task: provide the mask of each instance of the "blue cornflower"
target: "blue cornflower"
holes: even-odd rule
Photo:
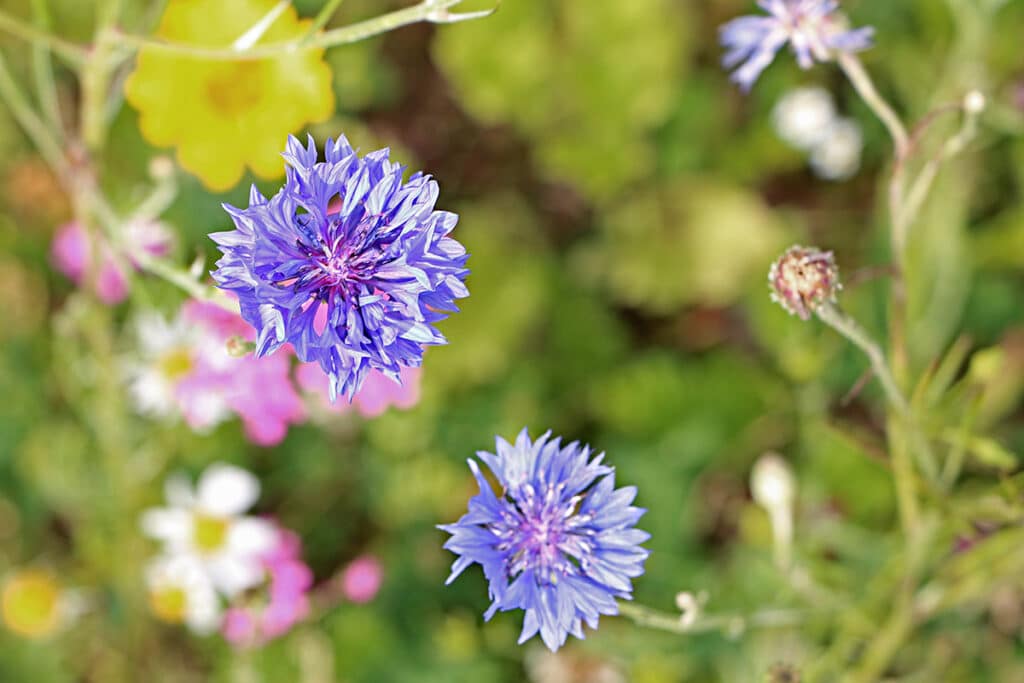
[[[631,506],[637,492],[633,486],[615,489],[613,469],[602,464],[603,453],[591,459],[591,449],[574,442],[562,447],[559,438],[549,441],[550,431],[532,443],[525,428],[512,445],[498,436],[495,453],[477,452],[478,457],[490,468],[503,490],[497,497],[474,460],[468,462],[481,491],[469,501],[468,513],[455,523],[438,527],[452,535],[443,546],[459,556],[446,583],[450,583],[474,562],[480,564],[488,581],[492,604],[484,616],[488,621],[496,611],[525,610],[520,644],[539,632],[543,641],[553,652],[563,645],[569,633],[583,639],[582,622],[595,629],[600,615],[618,614],[616,598],[631,599],[632,579],[644,573],[643,564],[649,553],[639,545],[651,536],[633,527],[646,510]]]
[[[815,60],[824,61],[830,60],[835,52],[858,52],[872,47],[874,30],[871,26],[847,31],[837,14],[839,0],[758,0],[757,4],[772,16],[743,16],[723,25],[720,30],[721,42],[728,50],[722,61],[727,70],[738,66],[731,78],[745,90],[749,90],[760,75],[788,41],[802,69],[810,68]]]
[[[437,182],[418,172],[403,183],[404,166],[390,162],[387,148],[360,157],[343,137],[325,142],[325,161],[320,163],[312,136],[306,148],[292,136],[283,155],[288,164],[286,184],[268,200],[253,186],[246,210],[224,204],[237,229],[210,235],[224,254],[212,275],[220,288],[237,294],[243,317],[257,330],[256,356],[265,356],[289,342],[302,362],[318,362],[329,378],[332,401],[339,392],[351,398],[373,368],[397,381],[401,367],[421,365],[424,346],[448,343],[433,324],[457,308],[453,300],[469,295],[465,285],[467,253],[460,243],[449,237],[459,218],[453,213],[433,210],[439,192]]]

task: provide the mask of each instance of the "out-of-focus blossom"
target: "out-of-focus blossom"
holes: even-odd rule
[[[381,563],[375,556],[365,555],[354,559],[343,571],[341,577],[341,590],[345,598],[353,603],[362,604],[372,601],[378,593],[383,581],[383,569]]]
[[[804,247],[795,244],[787,250],[770,268],[768,276],[772,299],[783,307],[790,314],[799,316],[802,320],[809,320],[813,312],[824,304],[835,300],[837,292],[841,289],[838,267],[835,262],[833,252],[824,252],[813,247]]]
[[[195,633],[202,635],[213,633],[221,625],[222,610],[217,592],[203,565],[196,556],[180,553],[159,556],[148,564],[145,571],[145,577],[151,611],[161,620],[173,624],[184,624]]]
[[[264,357],[289,342],[302,362],[317,362],[330,379],[329,390],[332,401],[340,392],[352,399],[371,370],[378,370],[396,381],[402,368],[421,365],[424,346],[448,343],[433,325],[456,307],[454,300],[469,295],[464,285],[466,254],[461,244],[449,237],[457,222],[456,214],[433,210],[439,187],[430,177],[417,172],[403,183],[404,167],[389,161],[386,148],[360,158],[344,138],[325,142],[325,162],[319,162],[316,147],[311,137],[306,148],[292,136],[283,155],[290,165],[285,186],[268,201],[254,186],[246,210],[225,205],[237,229],[210,235],[224,254],[213,275],[220,288],[238,294],[243,317],[257,329],[256,356]],[[333,214],[329,203],[339,195],[343,201],[340,211]],[[317,315],[325,315],[323,327],[316,324]]]
[[[219,463],[208,467],[199,478],[196,489],[182,476],[170,476],[164,485],[168,507],[148,509],[142,516],[141,527],[147,535],[162,542],[167,556],[193,558],[215,588],[230,598],[260,583],[264,576],[263,556],[273,548],[279,537],[273,524],[263,519],[243,515],[258,499],[260,488],[258,480],[250,472],[235,466]]]
[[[874,30],[871,26],[848,31],[843,18],[838,15],[839,0],[758,0],[758,4],[769,16],[744,16],[731,21],[720,28],[720,41],[727,50],[722,62],[727,69],[733,69],[732,80],[748,91],[785,44],[789,43],[801,68],[808,69],[817,61],[822,62],[833,59],[836,52],[854,53],[872,47]]]
[[[247,165],[259,177],[274,178],[282,174],[277,152],[284,137],[310,122],[324,121],[334,110],[332,75],[321,48],[297,48],[266,59],[210,60],[147,48],[139,52],[136,68],[124,85],[128,102],[139,111],[142,136],[157,146],[176,146],[179,163],[202,180],[211,190],[228,190],[240,180]],[[161,40],[213,48],[243,47],[238,42],[254,26],[276,7],[276,0],[171,0],[154,35]],[[289,4],[257,39],[256,46],[283,42],[307,34],[311,22],[299,19],[296,10]]]
[[[351,404],[359,414],[366,418],[376,417],[386,412],[389,407],[407,409],[416,405],[420,397],[421,368],[404,367],[399,374],[400,384],[375,370],[368,373],[362,387],[352,399]],[[296,381],[301,388],[322,398],[324,406],[336,412],[347,412],[351,407],[344,402],[329,403],[329,381],[316,363],[303,363],[296,369]]]
[[[252,329],[236,314],[209,303],[190,301],[185,304],[176,320],[169,323],[157,314],[145,315],[137,324],[142,360],[131,364],[132,390],[140,412],[156,416],[182,415],[192,429],[202,431],[213,427],[234,413],[242,419],[247,439],[259,445],[275,445],[285,437],[289,425],[300,422],[305,418],[304,407],[291,379],[291,362],[287,354],[268,358],[238,357],[229,353],[227,342],[236,336],[252,339]]]
[[[101,250],[93,287],[100,300],[111,305],[119,303],[127,297],[129,290],[129,282],[125,267],[135,265],[130,262],[120,259],[111,246],[103,237],[96,237],[93,241],[80,223],[73,221],[62,226],[58,231],[51,245],[51,260],[54,266],[77,285],[81,285],[87,276],[92,256],[92,243],[96,243]],[[162,257],[170,250],[171,234],[162,223],[150,221],[134,221],[125,226],[125,243],[131,245],[133,249],[154,257]]]
[[[0,602],[4,624],[12,631],[27,638],[43,638],[52,634],[59,630],[66,612],[64,591],[53,575],[41,570],[28,569],[15,572],[4,581]]]
[[[469,511],[458,522],[439,527],[453,536],[443,546],[458,555],[447,582],[451,582],[474,562],[482,565],[493,603],[484,616],[489,620],[496,612],[523,609],[525,614],[520,644],[538,633],[549,650],[556,651],[570,634],[583,639],[582,623],[596,629],[600,615],[618,614],[617,598],[632,599],[632,579],[642,574],[648,553],[641,545],[650,535],[634,527],[646,510],[631,505],[637,492],[635,487],[615,488],[614,470],[602,464],[603,454],[591,459],[591,449],[574,442],[562,448],[560,439],[549,440],[549,432],[532,443],[525,428],[513,445],[497,437],[495,454],[478,451],[477,455],[495,475],[503,493],[498,497],[474,460],[468,460],[481,492],[469,501]]]
[[[313,573],[301,559],[301,541],[293,532],[278,528],[277,544],[260,558],[267,578],[267,585],[254,596],[243,596],[240,603],[227,609],[222,629],[225,638],[234,645],[244,647],[259,645],[286,633],[297,623],[307,616],[309,611],[308,592],[313,582]]]
[[[859,125],[853,119],[843,119],[834,120],[812,150],[810,160],[812,170],[820,177],[827,180],[840,181],[851,177],[859,170],[863,145],[863,136]]]
[[[773,111],[773,123],[778,136],[791,145],[799,149],[807,150],[812,148],[824,138],[836,115],[834,102],[829,92],[819,87],[797,88],[789,93],[777,103]]]

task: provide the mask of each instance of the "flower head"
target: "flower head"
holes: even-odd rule
[[[343,571],[341,577],[341,589],[345,598],[354,603],[360,604],[372,601],[380,589],[383,579],[383,569],[379,560],[371,555],[363,555],[352,561]]]
[[[468,462],[481,491],[469,501],[469,511],[458,522],[439,527],[451,535],[444,547],[459,555],[452,568],[448,584],[473,563],[480,563],[489,582],[489,593],[493,601],[484,618],[490,619],[496,611],[525,610],[520,644],[539,632],[545,645],[553,651],[563,645],[568,633],[583,639],[582,622],[595,629],[600,615],[618,614],[616,598],[631,599],[632,579],[642,574],[648,551],[640,546],[650,535],[634,527],[646,510],[632,506],[636,487],[615,488],[613,469],[602,464],[603,454],[591,459],[591,449],[574,442],[562,447],[560,439],[549,440],[550,432],[533,442],[524,428],[513,445],[497,437],[496,453],[478,452],[478,457],[490,468],[503,489],[497,496],[473,459]]]
[[[54,266],[77,285],[81,285],[86,278],[92,256],[92,242],[81,224],[73,221],[60,227],[51,244],[50,257]],[[129,290],[129,280],[123,266],[133,263],[122,264],[110,244],[102,238],[96,238],[101,255],[93,286],[96,294],[102,302],[111,305],[119,303],[127,297]],[[125,225],[125,242],[138,251],[154,257],[163,257],[169,251],[172,239],[169,230],[161,223],[150,221],[135,221]]]
[[[302,362],[317,362],[329,378],[331,400],[340,392],[352,398],[370,371],[376,369],[397,382],[401,369],[421,365],[424,346],[447,343],[433,324],[455,308],[454,299],[469,296],[464,284],[466,252],[458,242],[448,236],[456,225],[457,215],[434,209],[439,186],[427,176],[417,173],[403,183],[403,167],[389,161],[387,148],[359,157],[344,137],[325,143],[325,161],[320,163],[312,137],[305,149],[297,139],[290,137],[284,157],[290,165],[285,186],[268,200],[253,187],[248,209],[225,206],[237,229],[210,235],[224,253],[213,276],[219,287],[238,294],[243,317],[257,330],[256,356],[266,356],[289,342]],[[330,202],[340,196],[340,211],[333,213]]]
[[[257,500],[260,488],[258,480],[246,470],[218,462],[207,468],[200,477],[196,491],[183,477],[171,477],[166,481],[165,490],[168,507],[148,509],[141,519],[142,530],[149,536],[163,542],[165,553],[170,557],[190,557],[215,587],[229,598],[257,584],[265,577],[261,558],[276,544],[278,535],[273,525],[266,520],[243,515]]]
[[[836,293],[841,287],[838,269],[832,252],[823,252],[813,247],[809,248],[796,245],[791,247],[771,266],[768,277],[773,300],[778,303],[788,312],[807,321],[816,309],[828,302],[835,300]]]
[[[0,596],[0,611],[4,624],[13,632],[28,638],[44,638],[57,632],[73,615],[74,608],[72,596],[62,587],[51,573],[36,569],[23,569],[16,571],[5,579]]]
[[[785,44],[789,42],[801,68],[809,69],[815,61],[828,61],[838,52],[853,53],[872,47],[874,30],[871,26],[848,31],[837,13],[839,0],[758,0],[758,4],[769,16],[743,16],[723,25],[720,30],[720,39],[727,52],[723,59],[724,66],[728,69],[736,68],[731,78],[745,90],[749,90]]]
[[[331,70],[324,60],[322,47],[289,50],[265,59],[214,60],[144,48],[139,52],[137,66],[125,84],[126,100],[139,111],[139,123],[143,136],[154,145],[176,147],[178,162],[212,189],[222,191],[233,187],[241,178],[247,166],[259,177],[276,178],[282,173],[277,155],[281,139],[308,123],[326,120],[334,110]],[[277,0],[171,0],[154,35],[162,40],[210,48],[240,48],[257,37],[257,46],[296,39],[308,33],[310,21],[299,19],[296,10],[289,4],[258,37],[245,30],[258,25],[277,6]]]
[[[241,601],[227,610],[222,628],[225,639],[240,647],[259,645],[284,634],[309,613],[308,592],[313,582],[313,573],[301,558],[301,542],[295,533],[279,527],[277,541],[274,547],[260,558],[268,581],[267,587],[256,596]]]
[[[204,635],[212,633],[220,626],[222,618],[221,605],[214,586],[199,560],[195,556],[180,554],[159,556],[149,563],[145,572],[150,608],[160,620],[173,624],[185,623],[195,634]]]

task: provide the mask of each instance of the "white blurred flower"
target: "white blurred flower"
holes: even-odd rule
[[[201,360],[218,359],[227,352],[203,331],[180,315],[170,322],[159,313],[150,312],[140,316],[136,324],[139,357],[126,363],[132,397],[139,412],[150,417],[167,418],[180,413],[179,386],[199,367]],[[189,413],[198,416],[190,421],[190,426],[200,431],[214,427],[230,415],[229,407],[221,394],[211,391],[190,391],[189,400],[202,408]]]
[[[825,89],[818,87],[809,87],[794,90],[785,95],[776,105],[773,111],[773,124],[779,137],[796,148],[808,150],[824,139],[836,116],[835,107],[831,96]]]
[[[792,553],[793,533],[793,515],[796,492],[796,483],[795,478],[787,462],[776,453],[766,453],[760,457],[755,464],[751,474],[750,485],[752,495],[756,503],[767,511],[772,526],[776,564],[784,570],[789,568]]]
[[[146,581],[150,605],[156,616],[166,622],[176,624],[184,623],[194,632],[201,635],[211,634],[220,627],[222,619],[221,605],[214,586],[197,557],[186,555],[165,555],[152,560],[146,568]]]
[[[863,145],[863,136],[859,125],[853,120],[844,118],[835,120],[829,128],[825,137],[817,143],[811,153],[810,164],[815,174],[824,179],[838,181],[850,178],[859,170]]]
[[[194,559],[216,588],[229,598],[260,583],[265,577],[260,557],[274,546],[278,536],[274,526],[266,520],[243,515],[258,499],[260,488],[258,480],[246,470],[231,465],[216,463],[207,468],[200,477],[195,492],[185,477],[170,476],[165,485],[168,507],[150,509],[144,512],[141,521],[142,529],[147,535],[164,543],[165,552],[172,557],[189,557]]]

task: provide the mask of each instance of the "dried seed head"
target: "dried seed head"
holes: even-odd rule
[[[772,291],[772,298],[791,314],[797,315],[804,320],[808,320],[816,309],[826,302],[834,301],[837,291],[841,289],[838,270],[832,252],[823,252],[815,248],[796,245],[788,249],[772,266],[769,273],[769,284]]]

